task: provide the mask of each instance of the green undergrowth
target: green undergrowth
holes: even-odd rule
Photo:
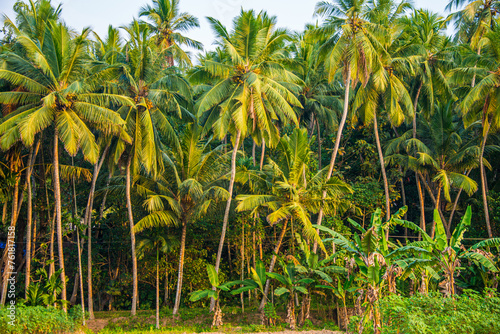
[[[236,333],[269,332],[283,331],[289,329],[287,324],[283,321],[279,321],[275,326],[266,326],[260,325],[260,317],[258,311],[255,309],[246,310],[243,314],[239,307],[227,307],[223,308],[224,318],[224,325],[218,328],[211,328],[212,317],[213,313],[209,313],[208,308],[203,308],[181,309],[178,315],[173,316],[170,309],[162,309],[160,316],[160,321],[161,327],[158,331],[154,327],[155,320],[154,311],[144,311],[138,312],[136,316],[131,317],[129,311],[107,312],[96,312],[96,319],[110,319],[105,328],[99,331],[99,334],[131,333],[135,334],[158,333],[190,333],[213,332]],[[309,320],[298,330],[337,330],[336,324],[330,321]]]
[[[450,298],[444,298],[439,294],[420,295],[409,297],[403,297],[394,295],[384,298],[380,303],[382,319],[381,334],[396,334],[400,333],[413,334],[500,334],[500,298],[493,294],[489,295],[483,295],[471,290],[466,290],[464,294]],[[359,317],[351,317],[350,331],[358,333]],[[373,334],[373,325],[370,321],[364,324],[363,334]]]

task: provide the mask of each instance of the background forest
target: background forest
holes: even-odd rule
[[[223,325],[222,304],[259,309],[263,323],[274,325],[281,309],[290,328],[304,325],[318,304],[334,309],[339,327],[346,327],[351,316],[352,330],[380,333],[388,322],[395,327],[395,305],[416,304],[429,297],[433,303],[466,303],[457,295],[467,295],[485,308],[497,305],[500,233],[500,2],[495,0],[451,0],[446,17],[393,0],[341,0],[317,2],[315,14],[322,22],[295,33],[276,26],[277,18],[255,10],[242,11],[228,28],[209,16],[217,50],[204,52],[202,44],[185,36],[199,25],[198,18],[179,12],[179,0],[155,0],[143,6],[137,18],[124,27],[109,27],[107,35],[101,37],[87,28],[77,32],[61,19],[62,7],[45,0],[15,3],[16,17],[4,17],[4,36],[0,43],[0,180],[2,269],[0,304],[7,304],[9,265],[15,264],[18,303],[27,306],[55,306],[64,311],[80,304],[93,320],[95,311],[155,309],[158,328],[160,307],[164,316],[205,305],[213,311],[213,326]],[[15,230],[15,256],[10,259],[7,242],[8,233]],[[449,25],[455,25],[453,37],[445,33]],[[484,325],[487,333],[497,333],[497,328]],[[201,50],[195,57],[186,48]]]

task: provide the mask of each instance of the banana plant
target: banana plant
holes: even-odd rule
[[[233,281],[234,285],[240,285],[242,286],[230,292],[235,295],[245,292],[253,290],[257,290],[267,302],[266,305],[269,303],[265,291],[265,286],[267,278],[265,265],[262,261],[258,260],[256,263],[255,269],[250,267],[250,278],[243,280]],[[261,311],[261,324],[273,324],[273,319],[269,318],[265,311],[270,307],[268,305],[267,309],[265,306]]]
[[[341,253],[336,253],[324,259],[319,260],[319,256],[315,252],[311,251],[310,245],[306,243],[300,234],[296,233],[295,236],[300,253],[296,256],[290,255],[286,258],[290,260],[295,264],[295,268],[302,278],[310,278],[312,279],[311,283],[305,286],[308,290],[308,294],[303,294],[301,310],[299,318],[299,325],[303,325],[306,319],[309,319],[310,313],[311,293],[313,289],[321,281],[329,284],[333,282],[332,275],[335,274],[343,274],[347,273],[345,268],[335,265],[331,265],[331,262]]]
[[[219,295],[221,291],[229,292],[231,287],[236,284],[236,281],[222,283],[218,274],[216,271],[214,266],[210,264],[207,264],[207,270],[209,281],[211,285],[211,289],[200,290],[193,292],[190,297],[190,301],[194,302],[204,298],[211,299],[212,297],[215,301],[214,315],[212,324],[212,328],[215,327],[219,327],[223,325],[222,319],[223,315],[219,302]]]
[[[284,296],[287,301],[287,316],[286,320],[289,324],[292,330],[296,329],[297,323],[295,313],[295,303],[294,298],[297,293],[306,295],[309,294],[306,286],[315,281],[311,278],[301,278],[294,264],[292,263],[286,263],[280,258],[280,263],[283,274],[273,273],[266,272],[268,277],[279,282],[281,286],[275,289],[274,294],[277,296]]]
[[[464,235],[471,223],[472,212],[470,205],[461,220],[453,232],[450,239],[447,238],[446,232],[442,221],[438,211],[434,209],[434,220],[436,227],[434,239],[430,236],[414,223],[398,219],[396,223],[412,229],[422,234],[423,240],[409,244],[418,248],[426,249],[419,258],[412,259],[404,269],[403,279],[409,276],[416,269],[426,268],[427,270],[436,268],[444,278],[438,285],[446,296],[453,296],[455,293],[455,276],[461,260],[466,259],[471,260],[486,271],[496,273],[499,271],[492,256],[483,250],[483,248],[496,247],[500,246],[500,238],[494,238],[485,240],[474,245],[467,249],[463,246],[462,242]]]
[[[348,293],[353,293],[360,289],[361,287],[353,286],[355,277],[351,275],[350,279],[341,280],[339,279],[337,280],[337,284],[325,285],[317,285],[316,288],[321,288],[331,290],[337,298],[341,300],[343,304],[344,313],[346,328],[349,323],[349,320],[347,310],[346,301]],[[340,321],[339,324],[340,327]]]
[[[352,258],[351,265],[359,270],[359,274],[357,280],[362,289],[359,289],[361,295],[364,296],[364,302],[365,312],[362,318],[363,323],[367,322],[371,319],[373,322],[375,334],[380,332],[381,321],[379,307],[379,299],[382,289],[388,287],[389,292],[396,293],[395,279],[402,274],[402,267],[406,265],[401,258],[408,253],[423,252],[427,250],[414,246],[409,246],[399,247],[395,244],[388,241],[387,236],[390,226],[394,225],[403,216],[406,211],[406,206],[400,209],[386,221],[382,221],[382,213],[379,208],[372,214],[370,228],[366,230],[353,220],[349,220],[351,224],[360,231],[360,235],[356,234],[353,235],[353,241],[350,241],[341,234],[323,226],[314,226],[326,232],[333,237],[322,241],[327,242],[331,241],[342,248],[350,254]]]

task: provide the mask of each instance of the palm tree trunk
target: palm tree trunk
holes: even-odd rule
[[[339,148],[342,134],[343,130],[346,120],[348,112],[348,107],[351,76],[351,69],[348,63],[345,65],[348,66],[346,79],[345,84],[345,91],[343,111],[341,121],[338,128],[335,142],[328,171],[326,180],[330,179],[332,174]],[[317,225],[321,225],[323,216],[323,211],[322,206],[318,213]],[[313,252],[316,253],[317,251],[317,241],[315,241],[313,245]],[[323,190],[322,199],[323,201],[326,197],[327,193]],[[316,230],[319,236],[319,229]]]
[[[479,160],[479,165],[481,181],[481,189],[485,219],[488,235],[489,238],[492,238],[492,232],[490,222],[488,205],[486,185],[486,181],[484,165],[483,160],[485,148],[490,127],[490,123],[488,119],[487,112],[488,107],[489,109],[489,103],[490,99],[488,94],[483,109],[482,125],[483,131],[483,139],[481,145],[481,152]]]
[[[244,232],[245,234],[244,225],[245,223],[243,219],[241,221],[242,225],[241,242],[240,252],[241,256],[241,265],[240,278],[243,282],[244,276],[245,256],[245,237]],[[242,315],[244,312],[244,293],[241,293],[240,296]]]
[[[287,220],[285,220],[282,230],[276,245],[274,251],[269,268],[268,273],[272,273],[273,272],[279,250],[283,240],[287,227]],[[259,311],[263,310],[266,302],[268,293],[269,293],[270,281],[271,280],[267,279],[264,291],[264,294],[259,307]]]
[[[226,205],[223,221],[221,236],[219,244],[218,249],[216,260],[215,269],[218,274],[222,253],[228,222],[232,199],[234,183],[236,171],[236,158],[241,136],[241,132],[238,128],[233,149],[231,161],[231,173],[229,187],[228,191],[229,195]],[[215,301],[212,297],[211,302],[210,309],[213,310],[215,305]]]
[[[61,270],[61,281],[62,287],[61,298],[63,301],[67,301],[66,284],[66,278],[64,261],[63,246],[62,224],[61,201],[60,179],[59,172],[58,132],[56,128],[54,138],[54,154],[53,158],[54,180],[54,193],[55,197],[56,217],[57,234],[58,244],[59,265]],[[63,309],[66,313],[67,309],[66,305],[64,302]]]
[[[131,173],[130,169],[132,160],[132,155],[131,153],[127,160],[126,171],[126,200],[127,210],[130,228],[131,238],[132,267],[133,275],[133,289],[132,300],[131,315],[134,316],[136,315],[138,295],[138,287],[137,266],[136,247],[134,227],[134,223],[132,210],[131,197]]]
[[[228,189],[229,195],[228,199],[226,203],[226,207],[224,216],[223,221],[223,225],[221,237],[218,249],[218,252],[216,260],[216,265],[215,267],[217,272],[220,265],[220,262],[225,235],[227,228],[228,218],[229,220],[230,206],[232,201],[232,197],[234,185],[235,176],[236,172],[236,158],[239,144],[241,136],[241,131],[238,129],[233,149],[231,163],[231,173],[229,187]]]
[[[156,329],[159,329],[159,313],[160,305],[159,307],[160,301],[160,292],[159,287],[160,283],[159,278],[159,253],[158,244],[156,248],[157,252],[156,263]]]
[[[181,242],[180,247],[179,258],[179,262],[178,277],[176,295],[174,307],[172,315],[173,314],[174,315],[178,313],[180,305],[181,293],[182,290],[183,274],[184,259],[185,251],[186,234],[187,230],[187,221],[184,220],[182,226]]]
[[[254,140],[252,138],[252,156],[253,166],[257,165],[256,164],[256,144]]]
[[[88,231],[88,256],[87,260],[88,270],[88,276],[87,280],[88,288],[88,305],[89,319],[95,319],[93,307],[93,300],[92,277],[92,214],[94,197],[96,184],[99,173],[105,159],[110,146],[108,144],[103,152],[100,160],[94,164],[94,168],[93,175],[86,208],[84,219],[84,224],[87,225]]]
[[[424,203],[423,194],[420,182],[418,176],[417,172],[415,172],[415,177],[417,188],[420,207],[420,226],[424,232],[426,230],[425,223],[425,210]],[[416,139],[417,135],[417,125],[416,121],[417,113],[418,101],[421,90],[423,83],[424,82],[420,82],[419,88],[418,88],[414,102],[414,116],[412,121],[413,139]]]
[[[30,148],[28,167],[26,178],[27,186],[27,206],[28,204],[27,213],[27,223],[26,246],[26,267],[25,290],[26,295],[30,284],[31,272],[32,246],[32,207],[32,190],[31,179],[34,163],[40,145],[40,141],[39,139],[36,145],[36,149]]]
[[[317,135],[318,153],[318,170],[321,170],[322,168],[322,155],[321,136],[321,131],[320,126],[318,121],[316,122],[317,130]]]
[[[390,204],[389,189],[388,182],[386,174],[384,159],[380,141],[378,130],[378,125],[376,112],[374,110],[374,120],[373,118],[374,126],[374,131],[377,148],[381,169],[384,185],[385,198],[386,214],[386,221],[390,221]],[[386,234],[386,240],[388,240],[388,235],[389,231],[387,229]]]
[[[109,192],[109,187],[111,180],[113,174],[111,170],[110,170],[108,174],[108,178],[106,184],[106,188],[103,197],[102,202],[100,208],[99,219],[101,219],[103,218],[106,202],[107,196]]]
[[[264,137],[262,139],[262,145],[260,161],[260,171],[262,171],[264,162],[265,152],[266,145]]]
[[[83,313],[82,316],[82,323],[85,327],[85,308],[84,295],[83,282],[82,265],[81,256],[82,252],[80,244],[79,229],[78,227],[77,230],[77,244],[78,258],[79,264],[78,262],[79,278],[81,297],[81,305]]]

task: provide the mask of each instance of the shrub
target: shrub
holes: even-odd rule
[[[413,334],[496,334],[500,333],[500,299],[496,296],[490,297],[479,294],[473,291],[467,291],[463,295],[452,298],[443,298],[440,294],[420,295],[409,297],[403,297],[395,295],[388,296],[380,301],[382,318],[381,334],[394,334],[398,333]],[[351,318],[350,331],[357,332],[358,319]],[[363,333],[373,333],[372,324],[366,323]]]
[[[5,334],[38,334],[61,333],[67,333],[75,331],[75,321],[69,316],[61,310],[53,307],[47,307],[37,306],[31,307],[21,306],[17,305],[16,310],[14,325],[11,324],[11,318],[9,318],[10,311],[5,307],[0,310],[0,333]]]

